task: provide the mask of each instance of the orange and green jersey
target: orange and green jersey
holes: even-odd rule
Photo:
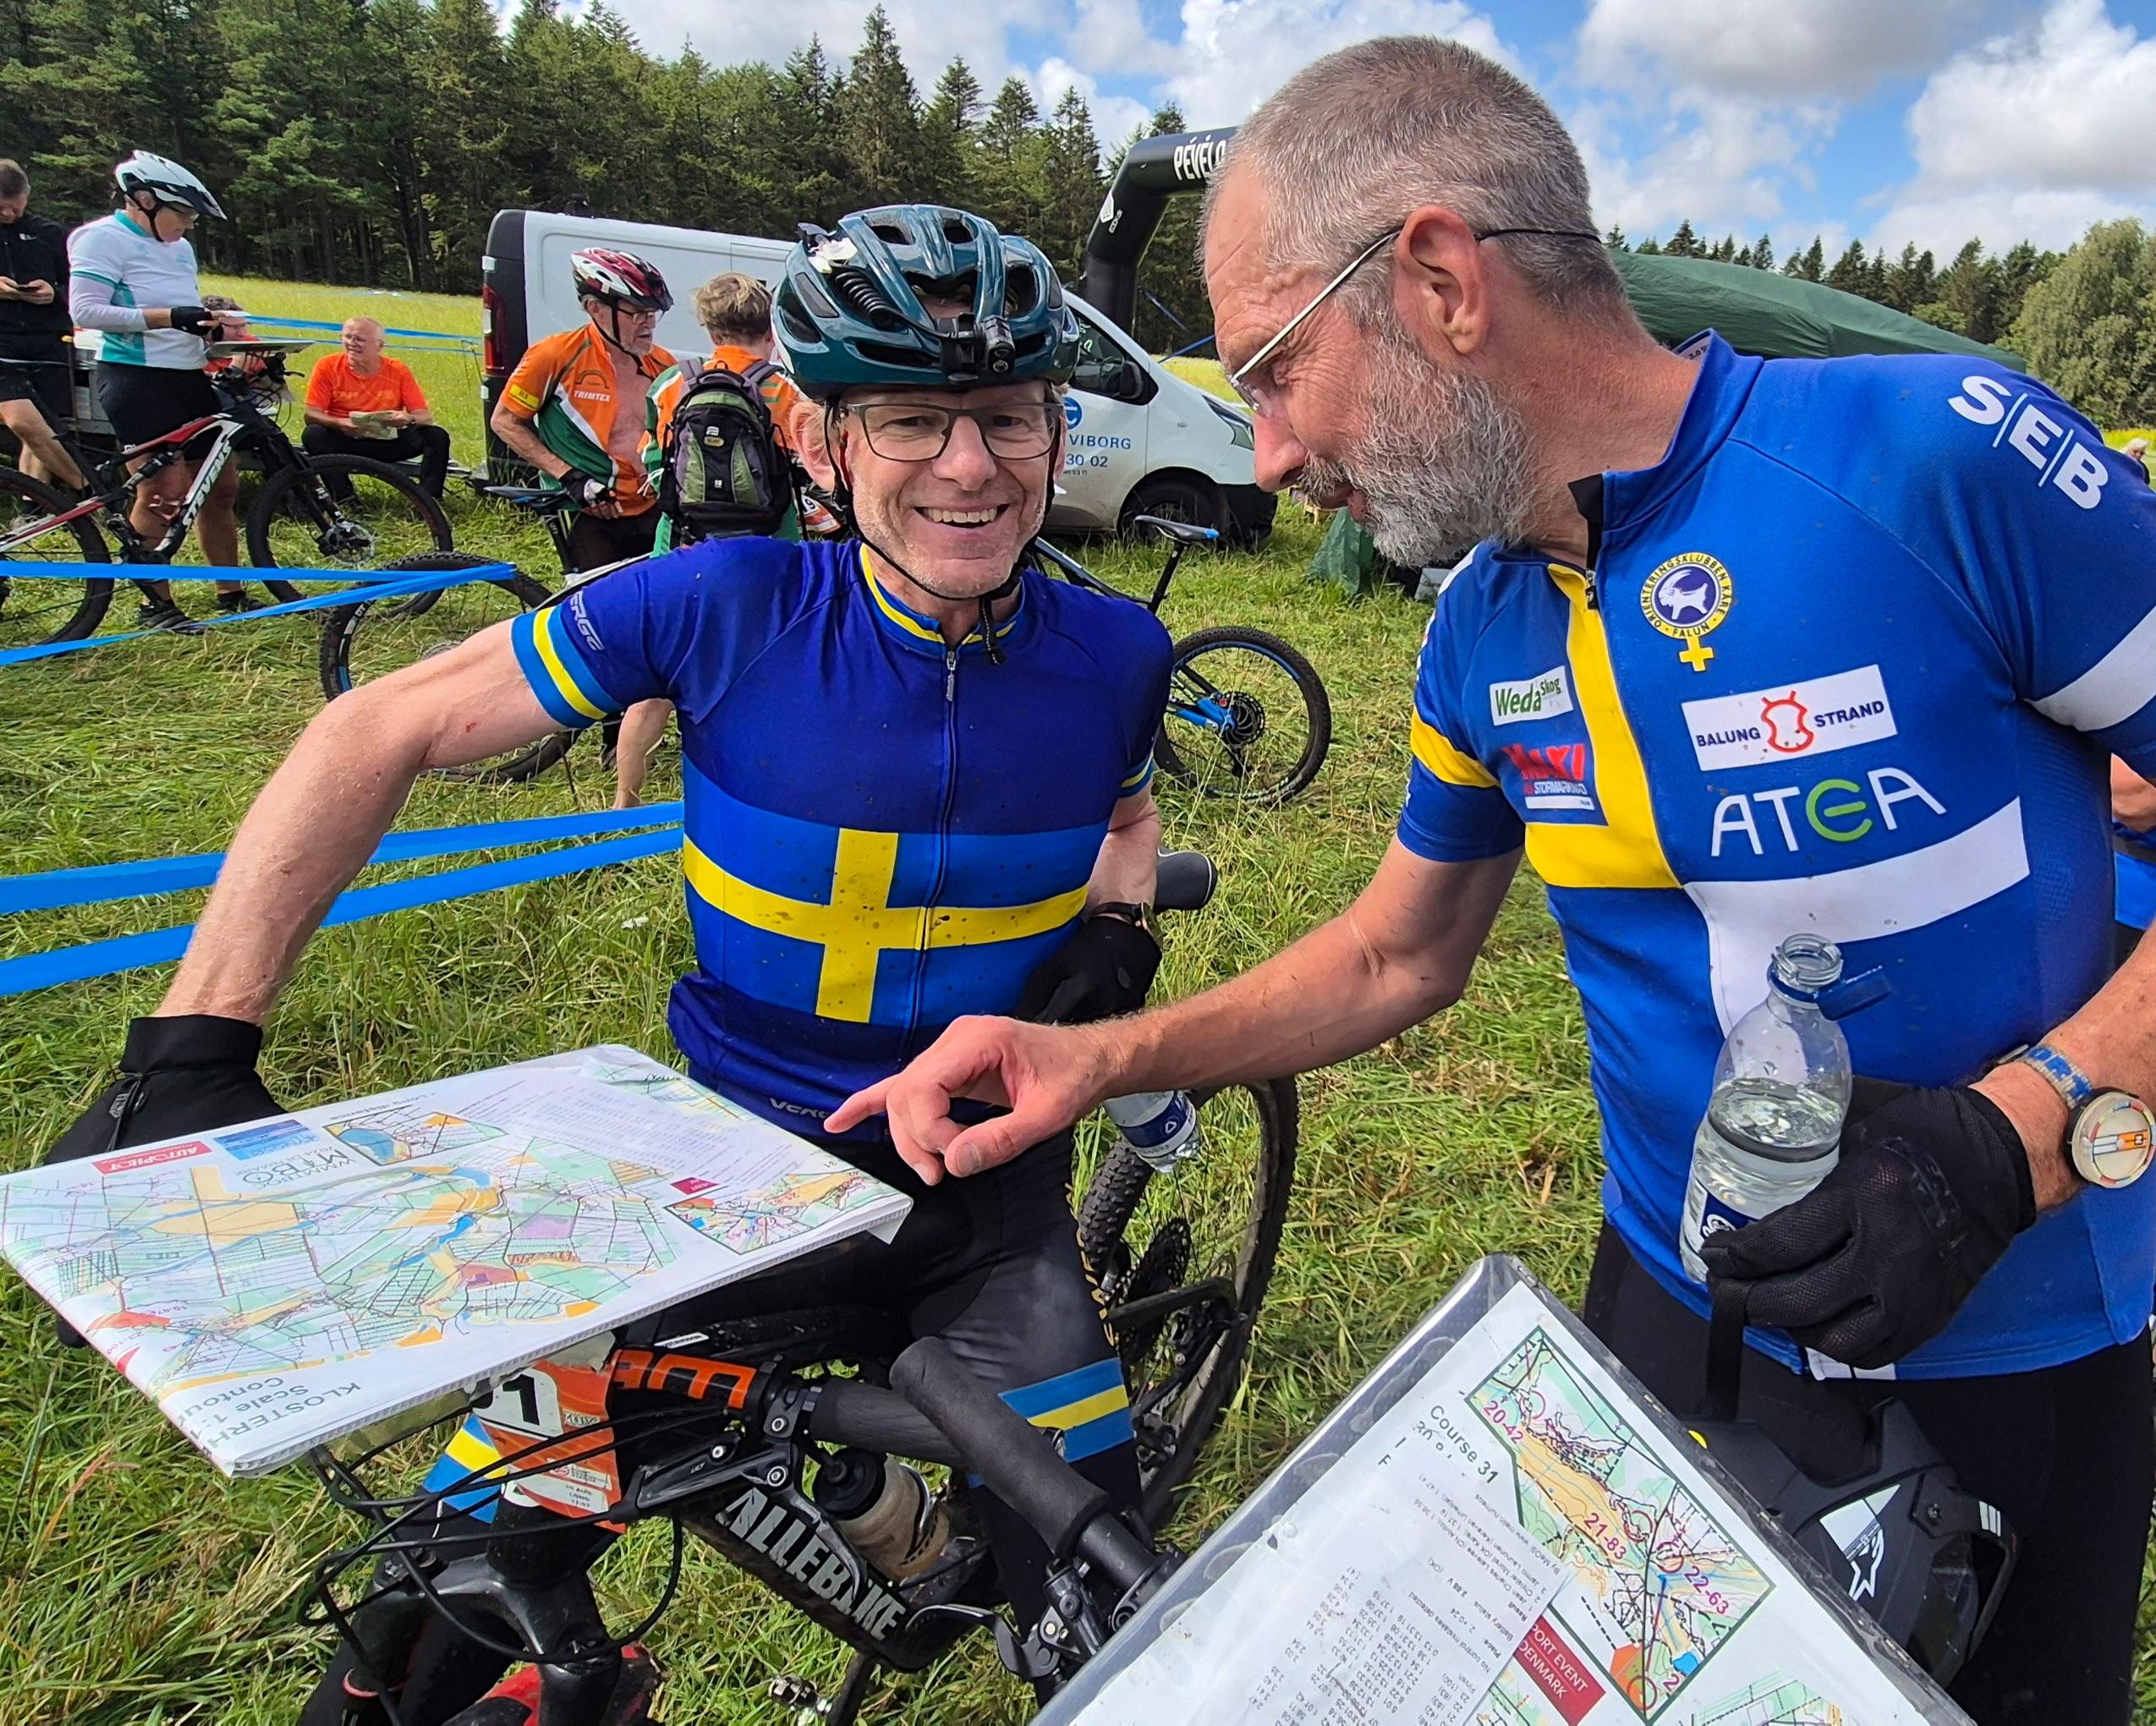
[[[640,460],[616,453],[615,437],[625,415],[643,416],[645,396],[624,401],[615,370],[613,352],[589,321],[531,343],[507,382],[502,399],[513,414],[532,421],[535,432],[549,450],[581,472],[610,482],[623,512],[637,515],[652,507],[655,499],[646,485]],[[656,345],[639,363],[647,386],[676,364],[671,353]]]

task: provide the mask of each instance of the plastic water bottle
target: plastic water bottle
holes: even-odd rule
[[[1127,1142],[1155,1170],[1165,1173],[1202,1148],[1196,1109],[1186,1093],[1177,1092],[1148,1093],[1108,1099],[1103,1105]]]
[[[1852,1071],[1846,1040],[1835,1021],[1884,996],[1885,981],[1877,968],[1844,980],[1842,955],[1831,942],[1801,934],[1781,942],[1769,968],[1767,998],[1741,1018],[1728,1034],[1717,1062],[1710,1101],[1696,1135],[1679,1239],[1681,1260],[1692,1279],[1704,1284],[1708,1273],[1698,1250],[1706,1236],[1759,1219],[1808,1195],[1837,1164],[1841,1127],[1851,1094]]]

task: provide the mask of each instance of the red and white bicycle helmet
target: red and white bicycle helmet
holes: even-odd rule
[[[571,260],[577,293],[595,297],[611,305],[637,310],[669,310],[674,302],[661,272],[651,263],[626,250],[593,247],[573,253]]]

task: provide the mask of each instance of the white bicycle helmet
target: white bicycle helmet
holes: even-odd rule
[[[114,168],[114,178],[124,195],[147,190],[158,202],[174,204],[218,219],[225,219],[225,213],[214,195],[195,174],[171,159],[139,150]]]

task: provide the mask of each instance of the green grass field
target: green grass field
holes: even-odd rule
[[[1514,1251],[1568,1298],[1579,1295],[1598,1217],[1599,1153],[1579,1018],[1539,887],[1523,879],[1460,1006],[1363,1059],[1305,1080],[1302,1158],[1284,1251],[1243,1391],[1215,1440],[1177,1532],[1194,1540],[1264,1476],[1479,1254]],[[225,1482],[98,1358],[56,1350],[44,1309],[12,1278],[0,1279],[0,1726],[285,1723],[327,1653],[324,1639],[291,1626],[294,1587],[318,1553],[354,1535],[299,1469],[254,1482]],[[675,871],[661,858],[331,931],[315,941],[271,1028],[265,1076],[288,1105],[325,1101],[604,1039],[670,1053],[662,1014],[668,980],[690,957]],[[259,784],[319,704],[312,627],[294,619],[123,646],[0,672],[1,780],[10,873],[221,848]],[[1169,841],[1209,849],[1223,868],[1220,899],[1172,932],[1164,986],[1192,991],[1270,953],[1347,900],[1384,849],[1406,770],[1407,693],[1425,611],[1390,597],[1354,605],[1302,578],[1316,533],[1292,509],[1265,555],[1188,566],[1168,607],[1171,627],[1260,622],[1303,647],[1330,688],[1337,734],[1317,786],[1286,810],[1254,816],[1163,793]],[[843,1651],[694,1547],[678,1603],[653,1641],[672,1674],[667,1719],[685,1723],[777,1721],[760,1685],[782,1669],[834,1680]],[[0,1135],[8,1168],[30,1164],[110,1077],[125,1019],[156,1002],[166,973],[143,971],[0,1004]],[[522,788],[422,785],[400,825],[442,825],[604,807],[612,793],[588,742],[561,769]],[[927,1678],[892,1685],[895,1718],[958,1726],[1026,1718],[1026,1697],[976,1642]],[[469,302],[249,283],[228,284],[254,312],[336,318],[360,303],[390,323],[469,330]],[[0,956],[187,920],[200,902],[194,896],[7,919]],[[466,460],[477,454],[476,373],[458,358],[422,358],[421,375]],[[650,1598],[664,1569],[661,1542],[642,1529],[603,1571],[610,1608],[624,1622]],[[544,538],[510,518],[458,501],[458,543],[553,571]],[[1094,546],[1097,566],[1133,586],[1153,558]],[[671,794],[664,759],[652,792]]]

